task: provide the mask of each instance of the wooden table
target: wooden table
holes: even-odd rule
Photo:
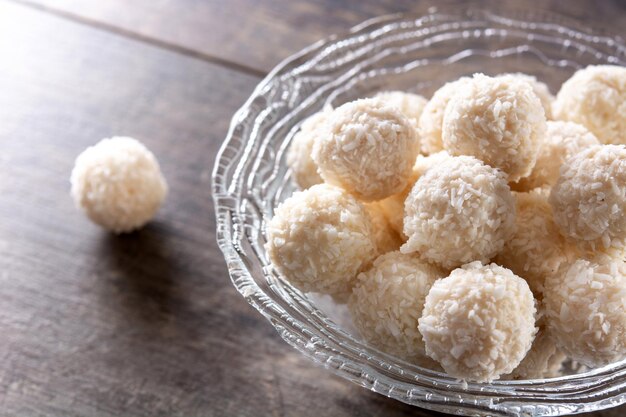
[[[384,1],[192,0],[0,0],[0,416],[321,416],[372,416],[435,415],[359,388],[310,363],[282,341],[270,325],[237,294],[229,280],[225,263],[215,241],[215,222],[208,184],[217,150],[225,135],[230,117],[277,61],[322,37],[379,14],[401,11],[424,11],[433,4],[412,0]],[[155,221],[139,233],[114,237],[88,222],[71,204],[68,179],[76,155],[100,138],[125,134],[141,139],[158,156],[172,191]],[[554,9],[625,36],[626,4],[623,0],[555,1],[542,2],[542,8]],[[623,415],[626,407],[592,414],[605,417]],[[502,2],[485,2],[486,8]]]

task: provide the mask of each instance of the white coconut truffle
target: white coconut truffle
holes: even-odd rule
[[[412,183],[401,192],[379,201],[377,203],[386,217],[390,225],[403,240],[404,241],[403,223],[404,219],[404,203],[412,187]]]
[[[365,207],[371,219],[373,230],[373,238],[377,248],[377,253],[381,255],[399,249],[403,242],[401,237],[390,224],[379,202],[374,202],[370,203],[366,203]]]
[[[329,111],[321,111],[311,116],[303,122],[298,132],[294,135],[287,154],[287,164],[292,171],[294,180],[300,189],[306,189],[314,185],[322,183],[323,181],[317,170],[317,166],[312,158],[312,150],[316,135],[320,128],[327,120]]]
[[[430,167],[435,166],[450,156],[447,152],[441,151],[428,156],[418,155],[414,164],[411,177],[409,181],[409,185],[401,192],[380,201],[376,203],[381,207],[391,226],[400,236],[404,236],[403,228],[404,216],[404,203],[417,179],[423,175]]]
[[[515,189],[523,191],[531,190],[534,188],[546,186],[552,186],[558,181],[560,166],[568,159],[577,153],[591,146],[600,144],[598,139],[582,125],[573,122],[553,121],[547,121],[547,130],[545,138],[541,145],[535,166],[529,176],[521,179],[514,185]]]
[[[553,112],[556,119],[567,120],[581,124],[591,131],[602,143],[617,144],[626,144],[626,67],[601,65],[599,66],[590,66],[577,72],[563,84],[557,96],[553,106]]]
[[[115,233],[130,232],[143,226],[153,217],[167,195],[167,185],[156,158],[145,146],[135,139],[127,137],[114,137],[109,139],[104,139],[93,146],[89,147],[78,156],[71,174],[71,194],[75,203],[93,222]]]
[[[473,262],[451,272],[449,277],[436,281],[431,288],[426,298],[423,314],[419,321],[419,330],[423,337],[427,355],[438,361],[447,373],[456,378],[481,382],[491,381],[511,372],[518,366],[529,350],[536,332],[535,323],[536,308],[532,293],[524,280],[506,269],[494,264],[484,266],[479,262]]]
[[[418,123],[421,142],[421,151],[427,155],[442,151],[444,148],[442,140],[442,129],[444,113],[447,105],[453,95],[457,93],[461,87],[472,79],[468,77],[463,77],[455,81],[446,83],[435,92],[424,108]]]
[[[603,257],[594,261],[578,260],[571,264],[564,265],[559,272],[546,280],[544,299],[548,327],[558,346],[572,359],[591,367],[600,366],[626,357],[626,266],[622,259],[611,259]]]
[[[566,262],[575,255],[574,251],[559,232],[557,227],[553,220],[552,210],[548,200],[549,191],[537,189],[529,193],[515,193],[516,201],[516,221],[515,232],[510,240],[506,242],[501,252],[497,255],[495,262],[511,270],[517,275],[525,279],[536,297],[540,298],[546,277],[557,272],[561,264]]]
[[[622,145],[597,145],[586,149],[567,160],[561,167],[560,176],[550,195],[550,202],[553,208],[554,219],[563,235],[575,241],[582,249],[601,250],[612,248],[623,249],[626,242],[626,147]]]
[[[370,264],[377,255],[376,245],[373,240],[371,220],[364,206],[352,196],[340,188],[325,184],[318,184],[302,192],[297,192],[277,207],[274,216],[267,225],[267,240],[266,248],[269,258],[276,269],[292,284],[304,292],[317,292],[331,295],[340,300],[348,297],[358,273]]]
[[[445,110],[442,133],[443,146],[451,155],[472,155],[486,163],[507,173],[510,181],[516,181],[523,177],[528,176],[535,164],[540,145],[546,130],[546,118],[541,102],[528,83],[513,76],[490,77],[480,74],[475,74],[471,81],[463,84],[457,93],[453,96]]]
[[[390,252],[376,259],[371,269],[359,275],[348,305],[355,325],[364,339],[373,346],[385,352],[419,365],[433,368],[433,363],[426,355],[422,337],[418,330],[418,320],[421,316],[426,296],[434,282],[445,275],[443,271],[422,261],[415,257],[397,252]]]
[[[566,355],[559,349],[547,329],[540,327],[531,347],[531,348],[522,361],[509,376],[510,379],[538,379],[551,378],[560,376],[563,363],[566,359]]]
[[[415,128],[417,129],[420,117],[428,101],[421,95],[399,91],[384,91],[377,94],[375,97],[380,100],[386,105],[392,106],[398,109],[413,123]]]
[[[502,74],[501,76],[507,75],[515,77],[519,79],[528,83],[532,88],[534,92],[541,102],[547,119],[552,119],[552,109],[553,103],[555,98],[550,91],[548,86],[544,83],[540,81],[534,76],[522,73],[509,73],[507,74]]]
[[[420,144],[414,126],[397,108],[384,105],[379,99],[361,99],[342,105],[333,111],[326,126],[328,130],[316,140],[313,149],[313,158],[323,179],[328,183],[339,186],[365,201],[379,200],[401,191],[407,186]]]
[[[415,184],[405,202],[404,233],[409,239],[401,248],[403,253],[418,252],[423,259],[449,269],[474,260],[487,261],[497,254],[514,232],[515,220],[515,200],[508,186],[506,177],[501,171],[484,164],[472,156],[448,157],[428,170]]]

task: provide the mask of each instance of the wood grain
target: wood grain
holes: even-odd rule
[[[225,134],[230,116],[248,95],[258,79],[20,7],[0,1],[0,172],[2,197],[0,201],[0,343],[0,415],[5,416],[317,416],[329,410],[335,415],[427,415],[423,412],[362,389],[316,367],[280,339],[271,326],[236,293],[228,278],[226,266],[215,242],[215,225],[209,189],[210,174],[217,149]],[[75,156],[87,146],[112,134],[127,134],[142,139],[158,156],[172,191],[154,223],[138,233],[116,237],[97,229],[75,210],[68,195],[68,178]]]
[[[393,6],[372,2],[274,2],[124,1],[103,2],[60,0],[44,4],[73,15],[69,18],[0,0],[0,293],[0,416],[383,416],[434,416],[439,414],[410,407],[355,386],[310,363],[282,341],[270,325],[237,294],[227,277],[227,268],[215,242],[215,222],[209,188],[212,165],[232,115],[260,79],[252,74],[263,72],[279,58],[331,31],[342,30],[366,17],[407,7],[425,7],[425,3],[402,1]],[[158,157],[170,185],[170,196],[154,222],[139,233],[115,237],[97,228],[75,210],[70,199],[68,179],[76,154],[103,137],[122,134],[140,138]],[[626,410],[622,408],[592,414],[596,417],[618,417]],[[232,22],[239,20],[251,26],[240,33]],[[597,7],[619,12],[614,1]]]
[[[318,40],[336,32],[343,32],[364,20],[384,14],[400,12],[424,13],[431,7],[466,7],[467,3],[454,0],[440,0],[436,2],[420,0],[319,0],[314,2],[303,0],[176,0],[132,0],[22,0],[28,3],[114,29],[192,51],[199,51],[205,55],[236,64],[252,71],[263,73],[267,72],[285,57]],[[485,0],[472,2],[487,8],[507,6],[533,8],[556,11],[567,16],[581,19],[593,25],[614,31],[617,35],[626,36],[626,3],[622,0],[547,0],[540,2],[529,0]]]

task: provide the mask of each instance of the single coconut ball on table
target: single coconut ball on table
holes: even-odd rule
[[[377,255],[377,249],[373,237],[371,220],[364,206],[351,195],[340,188],[326,184],[318,184],[302,192],[297,192],[277,207],[274,215],[267,225],[267,238],[266,249],[270,260],[275,268],[292,284],[303,292],[314,292],[328,294],[340,301],[345,300],[350,293],[357,274],[370,265]]]
[[[377,99],[362,99],[344,104],[332,112],[323,132],[315,142],[313,149],[313,159],[318,166],[319,172],[325,182],[341,187],[365,202],[379,200],[401,191],[407,186],[419,147],[419,141],[414,126],[398,109],[386,105]]]
[[[299,131],[294,135],[288,151],[286,161],[293,174],[294,181],[300,189],[306,189],[314,185],[322,183],[323,181],[317,170],[317,166],[312,158],[312,152],[314,141],[320,129],[327,121],[330,110],[325,110],[314,114],[304,121],[301,126]]]
[[[626,144],[626,67],[603,65],[590,66],[577,72],[561,86],[553,106],[554,118],[579,123],[591,131],[602,143],[611,144]]]
[[[458,80],[446,83],[435,92],[424,108],[418,122],[422,153],[428,155],[436,153],[444,150],[442,139],[442,131],[443,119],[446,107],[453,95],[456,94],[463,85],[472,79],[468,77],[463,77]]]
[[[161,172],[158,162],[154,156],[145,146],[135,139],[127,137],[114,137],[102,140],[93,146],[89,147],[78,156],[71,174],[71,195],[76,205],[95,223],[115,233],[131,232],[145,225],[154,215],[166,197],[167,191],[167,184]]]
[[[385,254],[376,259],[372,268],[359,275],[348,304],[355,325],[364,339],[378,349],[424,367],[438,368],[435,362],[426,356],[424,343],[418,329],[418,320],[421,316],[425,298],[430,288],[436,280],[446,275],[444,271],[422,261],[417,257],[400,253],[396,251]]]
[[[404,233],[409,239],[401,248],[402,253],[417,252],[422,259],[450,269],[475,260],[488,261],[498,253],[513,234],[515,225],[515,200],[509,188],[506,176],[500,171],[485,164],[471,156],[447,157],[437,165],[430,168],[416,182],[405,202]]]
[[[536,297],[540,299],[546,277],[557,272],[561,264],[566,262],[576,256],[576,252],[560,233],[553,219],[552,210],[548,201],[549,189],[537,189],[527,193],[514,193],[516,200],[516,222],[514,235],[504,244],[504,247],[495,258],[496,263],[510,269],[517,275],[525,279]]]
[[[480,382],[490,382],[514,370],[521,362],[531,347],[536,332],[535,321],[536,310],[534,298],[526,282],[508,270],[495,264],[483,265],[477,261],[454,270],[448,277],[435,282],[428,293],[422,316],[419,320],[419,329],[424,341],[427,355],[439,362],[446,372],[456,378]]]
[[[552,94],[546,84],[540,81],[534,76],[522,73],[506,73],[499,76],[510,76],[515,77],[519,79],[528,83],[532,88],[534,92],[541,102],[547,119],[552,119],[552,108],[555,97]]]
[[[549,200],[553,209],[554,219],[562,234],[576,243],[581,249],[589,251],[622,251],[626,243],[626,147],[622,145],[596,145],[583,150],[566,161],[561,167],[559,179],[552,189]]]
[[[536,163],[530,175],[511,185],[513,189],[520,191],[528,191],[538,187],[553,186],[558,180],[560,167],[565,161],[579,152],[591,146],[600,144],[598,139],[582,125],[573,122],[555,121],[548,121],[546,135],[541,145]]]
[[[384,91],[377,94],[374,98],[378,99],[387,105],[397,108],[413,123],[415,128],[417,129],[420,117],[428,101],[421,95],[399,91]]]
[[[404,212],[404,207],[405,201],[416,181],[430,168],[440,163],[451,156],[447,152],[441,151],[428,156],[418,155],[413,168],[411,177],[409,181],[409,185],[401,192],[379,201],[377,203],[387,218],[391,226],[402,238],[403,242],[406,240],[403,232]]]
[[[581,259],[569,264],[563,265],[558,273],[548,278],[545,285],[544,298],[548,327],[559,348],[572,359],[590,367],[600,366],[623,359],[626,355],[626,266],[623,259],[612,259],[605,256],[601,256],[594,260]]]
[[[508,174],[510,181],[516,181],[523,177],[528,176],[535,164],[540,145],[546,130],[546,118],[541,102],[528,83],[514,76],[489,77],[482,74],[477,74],[468,82],[463,84],[451,99],[446,108],[443,121],[442,138],[445,149],[452,155],[471,155]]]

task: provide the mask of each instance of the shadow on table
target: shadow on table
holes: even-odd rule
[[[167,321],[176,307],[173,299],[176,288],[173,254],[165,224],[151,223],[144,228],[133,233],[118,235],[109,234],[104,235],[100,248],[101,257],[107,268],[113,275],[112,283],[115,298],[107,301],[111,303],[117,304],[129,321],[134,323],[138,320],[141,324],[151,326]]]

